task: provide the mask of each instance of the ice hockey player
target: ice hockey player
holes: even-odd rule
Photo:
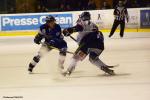
[[[77,24],[76,26],[64,29],[63,32],[64,36],[70,36],[72,33],[77,32],[79,33],[77,37],[77,39],[79,46],[74,55],[72,58],[71,64],[69,66],[66,72],[63,73],[64,76],[69,75],[70,75],[75,68],[78,61],[82,61],[89,53],[89,61],[96,66],[105,72],[110,75],[114,75],[115,74],[113,70],[109,69],[112,68],[113,68],[113,66],[109,66],[104,63],[99,59],[99,55],[103,52],[104,48],[104,39],[103,35],[99,30],[98,32],[98,27],[94,23],[89,20],[91,20],[91,16],[89,12],[83,12],[79,17],[78,21],[77,19]]]
[[[63,40],[63,35],[61,33],[61,29],[60,25],[56,24],[56,21],[54,17],[50,15],[51,16],[47,16],[45,20],[46,22],[45,24],[41,25],[39,31],[37,35],[35,36],[34,41],[36,44],[40,44],[42,39],[45,39],[44,42],[41,47],[37,55],[33,57],[33,59],[31,63],[30,62],[28,70],[30,73],[34,70],[33,69],[40,60],[43,55],[48,52],[55,48],[57,48],[59,51],[59,55],[58,68],[59,66],[60,70],[64,68],[63,65],[65,60],[67,47],[67,43]]]

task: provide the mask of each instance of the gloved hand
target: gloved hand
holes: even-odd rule
[[[43,37],[44,36],[38,33],[35,37],[34,39],[34,43],[39,44],[40,44],[41,41]]]
[[[69,31],[66,29],[64,29],[63,32],[64,36],[70,36],[71,32],[70,34]]]
[[[40,43],[40,41],[39,40],[35,38],[34,40],[34,44],[35,43],[39,45]]]

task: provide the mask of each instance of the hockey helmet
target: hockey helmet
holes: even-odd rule
[[[52,15],[48,15],[50,16],[47,16],[45,20],[47,24],[48,23],[53,21],[57,21],[56,20]]]
[[[83,12],[80,16],[80,17],[83,21],[90,20],[91,20],[91,14],[88,12]]]

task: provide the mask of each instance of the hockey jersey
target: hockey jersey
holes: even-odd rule
[[[80,17],[77,21],[77,25],[78,25],[82,26],[83,30],[78,32],[80,34],[77,35],[77,39],[78,43],[81,41],[84,36],[88,34],[94,30],[98,30],[98,29],[97,25],[90,21],[83,21]]]
[[[121,21],[125,21],[125,18],[128,18],[128,13],[127,8],[123,7],[125,6],[121,7],[117,6],[114,11],[115,19],[116,20]]]
[[[60,25],[56,24],[54,28],[52,29],[47,26],[47,24],[43,24],[42,26],[41,24],[38,34],[41,34],[39,35],[43,36],[43,39],[44,37],[46,42],[47,42],[52,39],[57,38],[58,39],[62,39],[63,38],[61,34],[61,29]]]

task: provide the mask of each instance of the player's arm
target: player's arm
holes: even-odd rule
[[[76,26],[64,29],[63,32],[64,36],[68,36],[75,32],[83,31],[83,29],[82,25],[78,24]]]
[[[114,17],[115,19],[117,15],[117,8],[115,8],[113,13]]]
[[[126,7],[125,10],[125,14],[127,22],[129,22],[129,17],[128,12]]]
[[[40,44],[41,41],[44,37],[43,32],[42,34],[41,29],[39,29],[39,31],[37,35],[35,36],[34,41],[36,44]]]
[[[58,38],[63,39],[64,38],[62,32],[62,30],[59,24],[58,26],[58,30],[57,28],[58,32],[57,31],[56,35]]]

